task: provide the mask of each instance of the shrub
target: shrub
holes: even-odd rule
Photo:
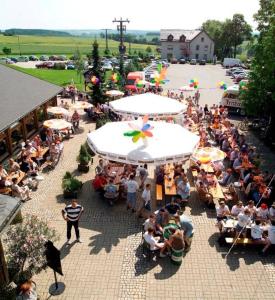
[[[29,279],[35,274],[46,268],[45,247],[45,242],[49,240],[53,242],[57,241],[59,238],[55,229],[48,227],[47,222],[33,215],[26,215],[23,220],[23,222],[15,225],[11,225],[8,230],[4,239],[7,250],[6,251],[7,261],[9,270],[14,273],[12,280],[19,283]]]
[[[62,187],[64,191],[69,192],[74,192],[80,189],[82,185],[82,182],[75,178],[70,172],[66,172],[63,178],[62,183]]]
[[[88,152],[85,144],[84,144],[82,145],[81,146],[80,151],[78,157],[77,156],[77,161],[81,164],[86,165],[88,164],[91,158],[91,157]]]
[[[66,65],[63,63],[55,63],[53,69],[60,70],[65,70],[66,69]]]
[[[97,119],[96,122],[96,129],[100,128],[101,127],[107,123],[112,121],[106,116],[107,117]]]

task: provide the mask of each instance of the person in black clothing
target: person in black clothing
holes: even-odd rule
[[[170,203],[165,206],[165,208],[168,212],[170,215],[174,215],[177,214],[177,213],[180,209],[180,205],[176,203],[174,199],[172,199]]]

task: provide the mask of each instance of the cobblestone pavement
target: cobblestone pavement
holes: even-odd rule
[[[141,221],[134,215],[125,209],[124,203],[120,203],[111,208],[97,198],[92,190],[90,181],[94,174],[94,163],[88,174],[78,174],[77,169],[77,164],[75,159],[80,148],[80,144],[84,142],[88,131],[93,129],[94,125],[82,120],[80,132],[65,143],[64,153],[60,162],[54,170],[44,175],[45,179],[41,182],[37,192],[33,193],[33,199],[25,204],[23,213],[32,212],[47,220],[50,226],[54,226],[59,231],[61,238],[57,245],[61,248],[62,264],[64,276],[58,276],[58,281],[65,283],[65,290],[61,295],[53,297],[49,296],[49,288],[54,282],[53,272],[49,269],[35,276],[39,294],[41,299],[76,299],[155,299],[159,298],[188,299],[275,299],[275,280],[274,255],[261,259],[257,254],[257,249],[236,247],[226,260],[224,255],[228,249],[219,247],[216,241],[218,236],[214,213],[202,207],[193,190],[187,214],[192,217],[196,230],[191,250],[185,257],[181,266],[177,267],[171,264],[168,258],[159,258],[149,263],[142,255],[141,242]],[[67,170],[75,173],[84,183],[79,199],[85,210],[80,225],[82,244],[74,243],[69,246],[65,246],[66,236],[66,225],[61,215],[61,210],[68,201],[63,199],[62,195],[61,182],[62,177]]]

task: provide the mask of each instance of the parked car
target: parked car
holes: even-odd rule
[[[191,59],[190,61],[190,65],[196,65],[197,63],[196,59]]]
[[[178,62],[179,61],[175,58],[172,58],[171,61],[172,64],[177,64]]]
[[[226,69],[226,75],[232,75],[232,72],[239,70],[244,70],[240,67],[232,67],[234,68]]]
[[[206,61],[204,60],[200,60],[199,63],[199,65],[206,65]]]
[[[20,56],[17,58],[18,62],[28,62],[29,60],[30,59],[26,56]]]
[[[2,63],[9,64],[13,64],[14,62],[9,58],[4,57],[0,59],[1,64]]]
[[[35,67],[40,69],[41,68],[45,68],[50,69],[54,67],[54,63],[52,62],[42,62],[35,65]]]
[[[103,70],[113,70],[113,68],[111,64],[110,63],[108,64],[104,64],[102,67]]]
[[[17,61],[19,60],[15,57],[10,57],[11,60],[15,63],[19,62]]]
[[[182,57],[179,61],[180,64],[185,64],[186,62],[187,61],[183,58]]]
[[[58,60],[58,56],[54,55],[51,55],[49,58],[50,61],[54,61]]]
[[[68,58],[64,55],[60,55],[56,57],[58,58],[56,60],[62,61],[66,61],[67,59]]]
[[[68,64],[67,66],[67,70],[75,70],[75,65],[72,64]]]
[[[38,61],[38,57],[34,55],[30,55],[32,56],[29,56],[29,60],[32,61]]]
[[[49,59],[49,57],[45,55],[41,55],[43,56],[40,56],[39,60],[42,61],[48,61]]]

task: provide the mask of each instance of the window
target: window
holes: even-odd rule
[[[207,54],[204,54],[204,60],[207,60]]]
[[[27,135],[28,137],[34,133],[35,129],[34,113],[33,112],[28,115],[30,116],[27,116],[25,120],[26,128]]]
[[[196,45],[196,50],[199,50],[200,46],[201,45]]]
[[[204,48],[206,50],[208,50],[208,45],[205,45]]]
[[[17,148],[23,140],[22,127],[21,123],[18,122],[13,125],[12,126],[11,130],[12,130],[11,134],[12,146],[13,149]]]
[[[201,37],[201,42],[204,42],[204,37]]]
[[[168,46],[167,49],[169,51],[173,51],[173,47],[172,46]]]
[[[186,38],[184,35],[181,35],[180,38],[180,42],[185,42]]]
[[[197,59],[199,59],[199,54],[196,54],[195,57]]]
[[[167,39],[169,41],[173,41],[173,37],[174,39],[173,35],[170,34]]]

